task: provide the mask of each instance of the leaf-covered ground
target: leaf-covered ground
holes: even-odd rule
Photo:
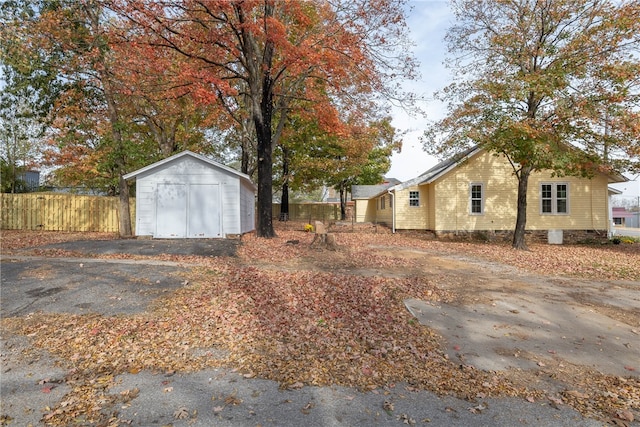
[[[411,387],[469,398],[496,396],[518,396],[533,401],[552,398],[573,406],[587,414],[608,418],[622,411],[640,410],[640,383],[634,378],[616,378],[578,369],[560,380],[568,384],[564,393],[550,398],[546,391],[529,388],[527,376],[484,372],[447,359],[437,334],[416,322],[403,306],[405,297],[444,302],[455,297],[439,286],[442,279],[419,275],[419,258],[393,256],[393,247],[473,258],[506,264],[528,271],[609,280],[640,280],[640,245],[574,246],[531,245],[531,252],[518,252],[503,244],[436,241],[422,234],[391,234],[380,228],[376,233],[347,231],[338,234],[338,250],[332,251],[311,244],[314,235],[303,232],[303,224],[278,224],[277,238],[267,240],[244,235],[237,258],[218,259],[168,256],[162,257],[197,265],[176,294],[156,302],[154,309],[140,315],[109,317],[94,315],[47,314],[37,313],[24,318],[2,319],[3,329],[32,337],[34,345],[55,355],[70,372],[66,380],[74,389],[44,418],[51,425],[67,425],[78,420],[90,424],[118,421],[104,410],[110,405],[136,396],[110,396],[107,386],[119,373],[193,371],[208,367],[225,366],[236,368],[249,377],[257,376],[275,380],[287,388],[335,384],[371,389],[406,381]],[[99,234],[2,232],[3,254],[66,239],[108,239],[114,236]],[[370,250],[381,246],[392,249],[382,252]],[[52,252],[44,254],[62,256],[69,254]]]

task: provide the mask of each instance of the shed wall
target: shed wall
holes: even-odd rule
[[[219,184],[221,205],[219,206],[222,217],[222,235],[241,233],[240,214],[240,179],[226,171],[212,166],[192,157],[182,157],[141,174],[137,178],[136,189],[137,193],[136,202],[136,211],[138,212],[136,220],[136,235],[156,235],[156,209],[158,184],[182,184],[187,186],[194,185],[206,185]],[[195,204],[190,202],[191,207]]]
[[[240,227],[241,233],[246,233],[255,229],[255,194],[253,189],[243,181],[241,181],[240,190]]]

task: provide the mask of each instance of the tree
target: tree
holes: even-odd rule
[[[359,0],[314,2],[292,1],[272,1],[185,0],[158,2],[136,1],[113,4],[114,9],[148,32],[150,43],[158,48],[175,50],[190,60],[190,66],[183,69],[183,77],[200,85],[199,96],[202,102],[217,103],[239,123],[251,119],[251,129],[246,129],[245,135],[255,132],[258,185],[258,212],[257,235],[270,238],[275,235],[272,221],[273,150],[282,134],[293,99],[304,99],[323,104],[323,109],[335,110],[336,103],[352,105],[374,102],[375,93],[390,99],[406,100],[395,85],[400,77],[407,78],[414,76],[414,61],[407,54],[402,0],[380,0],[373,2]]]
[[[5,86],[0,97],[0,159],[2,163],[2,171],[0,175],[2,192],[16,193],[26,191],[23,175],[27,170],[35,165],[39,156],[40,140],[43,125],[41,118],[32,107],[33,95],[26,87],[22,87],[16,80],[16,75],[10,67],[4,67],[3,71]]]
[[[423,141],[427,150],[436,154],[446,154],[476,144],[509,160],[518,183],[517,214],[513,240],[513,248],[525,249],[526,197],[529,176],[535,171],[550,170],[559,175],[569,174],[589,176],[597,170],[608,170],[610,154],[616,151],[636,155],[640,136],[638,125],[638,103],[640,27],[640,5],[637,1],[563,0],[529,1],[451,0],[457,21],[448,32],[447,39],[456,81],[438,95],[449,104],[448,116],[426,129]]]
[[[14,1],[3,4],[3,18],[7,17],[4,28],[4,32],[10,32],[11,42],[10,58],[12,63],[18,64],[22,74],[27,76],[32,75],[52,75],[51,80],[57,83],[61,89],[54,98],[59,104],[62,96],[102,110],[107,125],[101,129],[107,133],[101,142],[109,141],[108,153],[112,162],[109,166],[119,176],[118,182],[120,234],[129,237],[132,233],[129,209],[129,186],[122,177],[126,172],[126,142],[123,138],[123,121],[117,96],[118,82],[113,71],[114,63],[109,47],[111,32],[107,17],[98,0],[86,0],[81,2],[60,0],[56,1]],[[39,81],[34,81],[30,84],[45,94],[49,93]],[[74,108],[69,103],[65,108]]]
[[[288,155],[287,172],[283,181],[283,188],[288,188],[287,184],[291,183],[294,190],[309,191],[322,186],[332,187],[339,192],[341,205],[341,219],[346,219],[347,197],[353,185],[379,184],[390,167],[390,158],[393,152],[400,150],[402,143],[400,135],[391,125],[391,119],[387,117],[368,123],[363,123],[355,118],[340,125],[341,131],[338,136],[319,128],[315,120],[305,123],[302,119],[295,122],[284,136],[282,142]],[[283,205],[285,203],[283,190]]]

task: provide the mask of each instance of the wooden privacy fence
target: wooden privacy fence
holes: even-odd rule
[[[31,230],[85,232],[119,232],[119,227],[118,197],[93,196],[58,193],[36,193],[14,194],[0,193],[0,228],[7,230]],[[340,221],[340,203],[303,203],[289,205],[289,220],[314,221]],[[131,197],[130,204],[132,219],[132,226],[135,227],[135,199]],[[280,218],[280,204],[273,204],[273,217],[275,221]],[[347,219],[351,219],[352,206],[349,202],[347,209]]]
[[[339,221],[341,218],[340,203],[301,203],[299,204],[289,204],[289,209],[288,220],[302,220],[310,222],[315,220],[326,221]],[[272,210],[274,220],[281,218],[280,211],[280,204],[275,204],[274,202]],[[351,215],[353,208],[352,203],[347,203],[347,220],[351,220]]]
[[[1,228],[8,230],[32,230],[81,232],[85,231],[98,232],[119,232],[119,213],[117,197],[91,196],[56,193],[42,193],[8,194],[0,194],[0,210]],[[135,199],[130,199],[132,218],[135,218]]]

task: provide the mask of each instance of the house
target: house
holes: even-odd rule
[[[40,184],[40,171],[32,170],[28,170],[21,173],[19,179],[24,182],[25,190],[30,192],[34,191],[38,191]]]
[[[629,211],[624,207],[612,207],[612,214],[613,222],[615,226],[626,227],[638,228],[638,213]]]
[[[438,164],[416,178],[392,186],[371,186],[367,189],[358,188],[354,195],[357,222],[375,222],[387,224],[394,230],[429,230],[439,235],[471,233],[480,231],[493,233],[510,234],[515,227],[517,211],[517,193],[518,183],[510,163],[504,156],[488,152],[476,146]],[[610,227],[608,183],[622,182],[626,179],[618,174],[608,175],[600,173],[591,178],[567,177],[555,177],[549,172],[531,173],[528,184],[527,201],[527,231],[531,234],[539,234],[546,238],[550,230],[556,231],[560,230],[576,239],[600,236],[607,237]]]
[[[355,222],[378,222],[376,204],[371,202],[371,198],[380,194],[391,187],[402,183],[393,177],[389,179],[385,179],[383,183],[375,185],[353,185],[351,189],[351,198],[355,205]]]
[[[220,238],[232,235],[239,235],[255,230],[255,194],[256,188],[248,176],[196,153],[185,151],[123,176],[127,180],[136,179],[136,235],[158,238]]]

